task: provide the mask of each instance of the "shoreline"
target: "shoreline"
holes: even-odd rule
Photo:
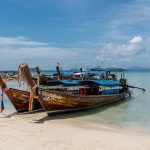
[[[119,122],[108,122],[107,120],[99,119],[98,122],[94,121],[91,120],[92,115],[88,113],[88,114],[84,115],[85,111],[89,111],[87,110],[83,110],[84,112],[80,111],[70,112],[72,113],[67,113],[53,114],[50,118],[44,110],[41,110],[29,113],[22,113],[18,114],[13,106],[9,100],[7,100],[9,104],[7,104],[7,106],[4,111],[4,113],[0,114],[0,115],[9,116],[10,118],[16,116],[29,116],[30,119],[30,116],[35,116],[37,115],[42,117],[43,115],[50,120],[54,118],[54,119],[59,120],[64,119],[62,120],[68,119],[70,120],[70,124],[76,124],[77,126],[91,128],[91,129],[104,127],[122,130],[122,129],[127,130],[132,132],[141,133],[146,133],[150,134],[150,127],[148,126],[146,126],[146,127],[137,123],[133,122],[132,123],[130,122],[123,124],[123,122],[117,123]],[[39,118],[39,120],[43,120],[44,123],[44,120]],[[81,125],[82,124],[84,125]]]
[[[123,129],[130,132],[141,133],[145,133],[150,134],[150,128],[149,126],[145,126],[147,127],[137,124],[139,123],[136,123],[132,122],[134,123],[129,122],[129,123],[123,125],[123,124],[121,121],[118,125],[118,123],[112,123],[114,122],[110,123],[108,122],[103,120],[99,120],[99,122],[97,123],[94,121],[87,121],[87,119],[85,120],[86,119],[81,119],[81,122],[84,121],[86,126],[86,124],[94,128],[95,127],[102,128],[100,127],[104,128],[102,127],[106,128],[104,127],[111,129],[115,129],[119,130],[117,129],[121,130]]]
[[[98,125],[91,123],[84,122],[77,118],[71,118],[63,116],[58,116],[48,117],[44,111],[39,113],[27,114],[8,116],[7,117],[5,113],[0,115],[0,126],[1,130],[0,135],[0,142],[1,146],[0,149],[4,150],[11,149],[16,150],[20,149],[25,150],[34,150],[34,149],[38,150],[42,149],[46,150],[50,149],[59,150],[82,150],[84,149],[89,150],[93,149],[94,150],[105,149],[103,150],[122,149],[141,150],[141,149],[145,150],[150,148],[150,133],[138,132],[133,131],[127,129],[123,127],[119,128],[114,126],[106,125],[107,124]]]
[[[0,150],[10,150],[8,149],[18,150],[22,149],[23,150],[67,150],[98,150],[102,149],[107,150],[150,150],[150,131],[146,128],[141,128],[133,123],[133,126],[128,126],[128,123],[123,125],[119,124],[108,123],[102,120],[98,123],[91,120],[84,115],[89,113],[74,113],[67,115],[67,114],[48,117],[46,112],[42,112],[38,113],[17,115],[18,114],[8,114],[4,110],[4,114],[0,114],[0,130],[1,128],[0,137]],[[90,120],[88,123],[88,119]]]
[[[101,127],[106,127],[115,129],[115,128],[119,129],[123,129],[128,130],[132,132],[147,133],[149,133],[150,135],[150,127],[139,124],[139,122],[125,122],[125,123],[121,121],[119,123],[117,122],[108,122],[108,120],[104,120],[100,118],[99,120],[91,120],[92,114],[92,113],[87,112],[90,110],[76,111],[69,113],[64,113],[56,114],[52,114],[52,116],[48,117],[46,112],[44,110],[32,112],[30,113],[23,113],[17,114],[16,110],[15,109],[9,100],[7,98],[7,105],[4,111],[4,114],[7,116],[11,116],[11,114],[15,115],[16,117],[19,116],[28,116],[33,115],[33,116],[41,113],[40,117],[41,115],[42,117],[44,113],[48,118],[54,118],[59,120],[62,119],[70,119],[70,123],[74,124],[74,122],[77,126],[81,126],[81,123],[84,123],[84,127],[93,127],[93,128],[98,126],[98,128]],[[93,110],[96,109],[95,107]],[[44,120],[43,121],[44,123]]]

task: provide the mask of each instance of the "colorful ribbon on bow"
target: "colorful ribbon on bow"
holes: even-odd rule
[[[0,112],[2,113],[5,107],[4,106],[4,93],[8,91],[9,89],[5,83],[2,88],[1,100],[0,107]]]

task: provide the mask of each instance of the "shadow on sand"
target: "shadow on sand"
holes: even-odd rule
[[[34,123],[43,123],[47,121],[54,120],[64,119],[73,118],[86,116],[102,112],[110,108],[111,107],[116,107],[120,105],[125,104],[125,107],[128,107],[128,102],[134,99],[135,98],[129,97],[131,98],[126,98],[126,99],[114,102],[109,104],[105,104],[105,105],[89,109],[80,110],[76,111],[74,110],[67,112],[51,113],[47,115],[40,119],[36,120],[34,120]]]

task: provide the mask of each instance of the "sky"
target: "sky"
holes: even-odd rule
[[[54,69],[58,61],[64,69],[84,67],[94,67],[102,65],[102,64],[107,67],[121,67],[126,68],[135,66],[144,67],[150,67],[150,21],[150,0],[73,0],[0,0],[0,70],[16,70],[19,64],[23,62],[28,63],[30,67],[38,66],[42,69]]]

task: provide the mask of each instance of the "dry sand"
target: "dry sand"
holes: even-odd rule
[[[150,133],[144,132],[131,131],[126,128],[122,128],[93,124],[87,123],[82,121],[77,118],[69,118],[62,115],[60,116],[47,117],[47,115],[44,111],[39,113],[20,115],[8,116],[5,114],[0,114],[0,150],[150,150]]]

